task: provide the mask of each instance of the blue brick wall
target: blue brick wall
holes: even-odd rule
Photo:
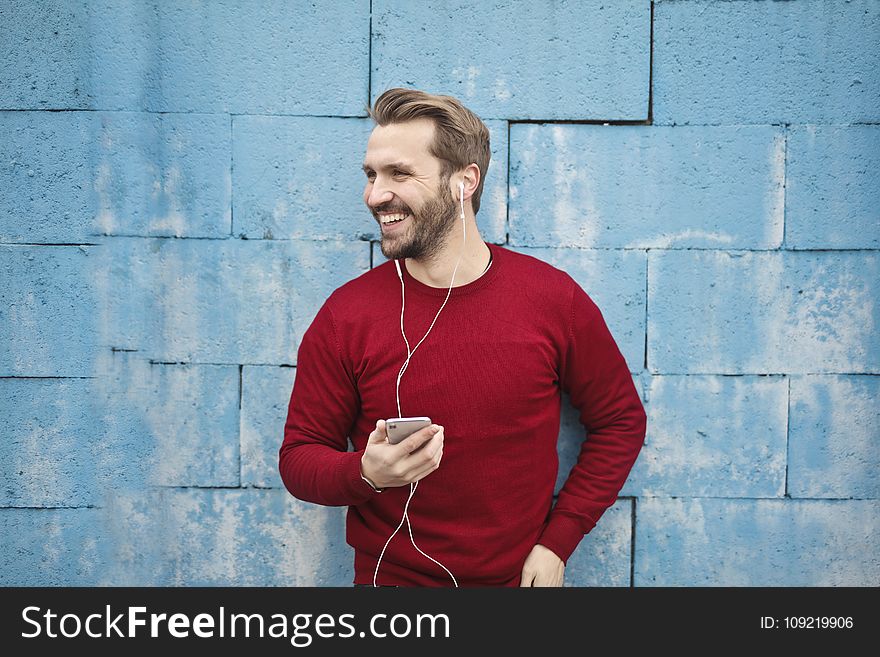
[[[645,447],[619,497],[571,557],[565,579],[571,586],[880,585],[880,287],[880,3],[870,0],[843,3],[649,0],[486,3],[390,0],[215,2],[11,0],[0,4],[0,358],[0,540],[0,585],[349,585],[352,555],[344,537],[344,510],[298,502],[281,485],[276,461],[301,336],[331,290],[383,261],[375,225],[363,205],[360,163],[371,126],[364,107],[388,87],[409,86],[457,96],[486,120],[493,153],[478,221],[483,239],[539,258],[569,272],[596,301],[620,347],[649,416]],[[566,398],[560,423],[558,491],[577,455],[584,431]]]

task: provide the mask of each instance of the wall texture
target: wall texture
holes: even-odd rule
[[[300,337],[331,290],[382,261],[375,224],[362,204],[360,163],[371,126],[364,106],[389,86],[411,86],[458,96],[484,119],[492,132],[493,159],[478,220],[484,239],[546,260],[572,274],[599,305],[631,368],[650,417],[646,445],[619,499],[584,540],[567,567],[567,584],[577,586],[732,585],[880,585],[880,212],[880,4],[876,0],[771,2],[682,0],[507,2],[360,0],[308,2],[7,0],[0,4],[0,469],[0,585],[349,585],[352,555],[344,540],[344,511],[297,502],[281,486],[276,460]],[[560,483],[575,458],[582,430],[568,404],[560,437]]]

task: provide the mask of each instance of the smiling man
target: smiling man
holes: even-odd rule
[[[595,303],[568,274],[538,259],[482,240],[475,220],[490,158],[489,133],[482,121],[455,98],[393,88],[380,96],[369,111],[376,125],[366,146],[364,201],[381,229],[381,249],[388,261],[336,289],[323,304],[303,338],[278,461],[284,486],[297,498],[319,504],[348,506],[347,541],[354,549],[354,584],[413,586],[562,586],[566,560],[617,497],[645,440],[646,416],[627,366]],[[578,460],[553,504],[562,393],[567,392],[586,431]],[[394,445],[387,440],[387,418],[429,416],[433,423]]]

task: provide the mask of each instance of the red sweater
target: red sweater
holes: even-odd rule
[[[493,259],[488,271],[471,283],[455,288],[427,338],[416,350],[400,382],[400,403],[403,416],[426,416],[446,429],[441,466],[421,481],[408,509],[415,541],[422,550],[448,567],[462,586],[518,586],[524,560],[537,542],[566,560],[615,499],[643,446],[647,418],[625,361],[594,302],[568,274],[536,258],[489,243]],[[377,556],[400,520],[410,487],[392,488],[378,494],[360,477],[360,458],[377,420],[397,417],[395,378],[408,353],[400,329],[401,287],[393,261],[388,261],[336,289],[321,307],[300,343],[279,465],[283,483],[294,497],[323,505],[347,505],[347,541],[355,550],[355,583],[372,583]],[[385,551],[377,579],[378,584],[452,586],[448,574],[413,548],[405,524]],[[429,287],[412,277],[401,261],[406,295],[404,326],[411,348],[422,339],[449,289]],[[587,432],[579,457],[551,510],[558,465],[557,448],[562,392],[567,392]]]

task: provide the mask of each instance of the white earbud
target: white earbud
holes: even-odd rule
[[[461,211],[460,218],[465,220],[464,208],[463,204],[464,184],[461,180],[459,184],[460,192],[460,203]]]

